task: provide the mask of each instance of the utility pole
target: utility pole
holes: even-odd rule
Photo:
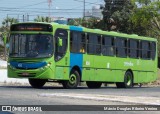
[[[84,1],[83,6],[84,4],[83,11],[83,18],[85,18],[85,0]]]
[[[49,19],[51,22],[50,17],[50,10],[52,2],[52,0],[48,0],[49,12]]]

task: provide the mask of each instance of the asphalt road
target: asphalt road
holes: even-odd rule
[[[39,104],[50,105],[61,105],[68,104],[83,105],[87,104],[86,105],[94,104],[94,101],[90,102],[86,102],[86,99],[85,102],[75,102],[73,101],[77,99],[69,99],[64,102],[63,97],[59,98],[60,97],[44,97],[40,95],[45,93],[50,94],[60,93],[65,94],[73,93],[74,94],[90,94],[95,95],[93,94],[105,95],[124,96],[131,96],[149,97],[155,97],[160,98],[160,87],[141,87],[143,88],[136,87],[129,89],[121,89],[114,87],[102,87],[99,89],[89,89],[86,87],[78,87],[78,89],[63,89],[60,85],[59,87],[45,86],[41,89],[35,89],[29,86],[17,86],[1,85],[0,88],[0,104],[8,105],[9,104],[13,104],[21,105],[23,104],[28,105],[32,104],[35,105]],[[107,102],[101,102],[99,103],[95,101],[96,102],[95,104],[107,105],[109,103]],[[5,100],[5,99],[9,99],[10,100]],[[65,97],[64,99],[66,99]]]
[[[145,98],[149,97],[160,98],[160,87],[146,87],[138,88],[140,87],[135,87],[131,89],[119,89],[115,87],[103,87],[99,89],[89,89],[86,87],[78,87],[78,89],[63,89],[60,85],[59,87],[45,86],[44,88],[40,89],[36,89],[32,88],[29,86],[15,86],[1,85],[0,88],[0,104],[3,105],[67,105],[65,106],[70,105],[135,105],[136,103],[123,102],[111,100],[99,100],[84,98],[69,97],[64,95],[71,95],[75,96],[82,95],[86,97],[90,95],[101,95],[102,98],[104,95],[115,96],[127,96],[132,98],[133,97],[145,97]],[[61,113],[63,114],[70,113],[68,114],[72,113],[74,114],[74,111],[70,112],[59,112],[59,111],[56,113]],[[93,112],[88,112],[94,114],[99,113],[103,113],[95,111]],[[133,111],[129,113],[137,113],[137,111]],[[120,111],[122,112],[117,112],[123,114],[124,112]],[[148,114],[152,112],[146,112],[146,114],[148,113]],[[114,114],[113,110],[111,113]],[[143,111],[139,113],[144,113]],[[58,94],[56,97],[55,94]],[[157,113],[159,112],[155,112],[153,113]],[[85,113],[84,110],[83,113]]]

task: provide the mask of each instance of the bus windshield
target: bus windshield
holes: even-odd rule
[[[51,57],[53,53],[53,37],[52,35],[44,34],[46,35],[38,34],[34,35],[28,34],[12,34],[10,38],[10,44],[9,48],[10,46],[9,56],[12,57],[30,58],[36,58]]]

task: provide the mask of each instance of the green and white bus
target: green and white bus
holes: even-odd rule
[[[157,40],[153,38],[146,37],[135,35],[124,34],[116,32],[112,32],[104,31],[97,29],[90,29],[82,27],[65,25],[54,23],[20,23],[16,24],[13,24],[10,29],[10,43],[8,65],[8,78],[27,78],[31,86],[35,88],[39,88],[43,87],[46,82],[50,81],[62,83],[64,88],[76,88],[80,82],[85,82],[89,88],[100,88],[103,83],[115,83],[118,88],[130,88],[137,84],[142,83],[146,83],[154,81],[157,79]]]

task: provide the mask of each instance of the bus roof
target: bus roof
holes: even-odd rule
[[[36,24],[49,24],[53,26],[56,26],[57,27],[66,29],[71,30],[82,32],[86,32],[98,34],[105,35],[122,37],[134,39],[145,40],[153,41],[157,41],[157,39],[155,38],[140,36],[136,34],[128,34],[112,31],[105,31],[98,29],[92,29],[84,27],[78,26],[67,25],[55,23],[53,22],[54,23],[42,22],[25,22],[23,23],[17,23],[20,24],[33,24],[31,23]],[[15,25],[17,24],[12,24]]]

